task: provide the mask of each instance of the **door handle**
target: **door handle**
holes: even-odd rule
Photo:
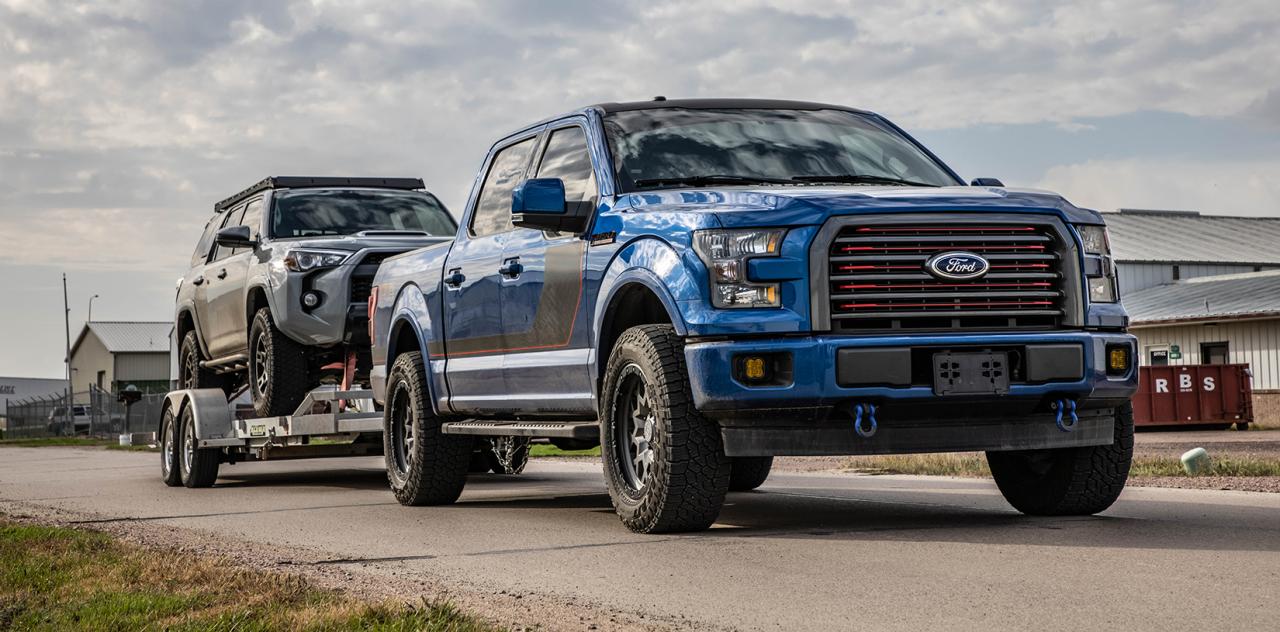
[[[192,284],[196,286],[200,286],[200,285],[204,284],[205,280],[202,275],[198,275],[192,280]]]
[[[518,258],[513,258],[504,262],[504,263],[498,270],[499,274],[508,278],[515,278],[519,276],[523,270],[522,266],[519,262]]]
[[[227,271],[224,267],[224,269],[221,269],[217,276],[220,279],[225,279],[227,275]]]
[[[460,287],[465,280],[465,276],[461,272],[461,268],[450,269],[448,274],[444,279],[444,284],[449,287],[456,288]]]

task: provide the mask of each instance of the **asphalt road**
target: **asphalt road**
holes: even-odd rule
[[[731,495],[718,523],[705,534],[644,537],[627,532],[614,516],[595,463],[534,462],[523,477],[473,476],[459,505],[435,508],[401,508],[386,489],[379,458],[225,466],[217,488],[203,490],[169,489],[159,483],[157,455],[97,450],[2,448],[0,452],[0,510],[35,505],[210,532],[229,540],[308,547],[369,574],[430,576],[436,580],[593,604],[603,610],[645,614],[648,621],[681,622],[689,626],[774,630],[903,629],[1275,629],[1280,621],[1280,494],[1131,488],[1108,513],[1094,518],[1031,519],[1012,512],[989,481],[926,477],[777,474],[758,492]]]

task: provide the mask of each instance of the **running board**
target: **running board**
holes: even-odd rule
[[[484,436],[512,436],[598,440],[599,434],[599,426],[597,422],[547,422],[525,421],[471,421],[448,422],[441,425],[441,434]]]

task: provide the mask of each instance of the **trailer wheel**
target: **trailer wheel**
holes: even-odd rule
[[[289,338],[275,326],[269,308],[263,307],[256,312],[249,333],[250,356],[249,361],[249,381],[255,412],[260,417],[268,417],[292,415],[305,397],[310,386],[308,352],[306,348]]]
[[[630,530],[641,533],[706,530],[717,518],[729,486],[730,460],[725,456],[718,426],[694,409],[681,340],[671,325],[647,325],[630,328],[619,337],[607,365],[603,388],[601,419],[602,456],[608,491],[617,514]]]
[[[1125,485],[1131,464],[1134,444],[1133,407],[1128,401],[1114,411],[1114,440],[1111,445],[1056,449],[988,452],[987,460],[998,488],[1009,503],[1020,512],[1031,515],[1091,515],[1105,510],[1112,505]]]
[[[472,437],[449,435],[441,433],[442,419],[434,415],[426,384],[427,377],[420,352],[410,352],[398,356],[388,375],[386,405],[384,409],[384,451],[389,483],[396,498],[401,504],[411,506],[451,504],[457,500],[465,484],[474,446]]]
[[[750,491],[756,489],[765,482],[770,473],[773,462],[773,457],[731,457],[731,470],[729,491]]]
[[[491,470],[498,474],[520,474],[528,463],[530,440],[526,437],[492,437],[487,448],[482,447],[482,451]]]
[[[217,448],[199,448],[195,432],[194,414],[189,404],[184,410],[180,418],[181,434],[181,449],[178,459],[182,484],[188,488],[203,488],[212,486],[217,478],[221,454]]]
[[[166,486],[174,487],[183,485],[178,460],[179,456],[178,439],[175,417],[172,408],[166,408],[161,420],[159,435],[162,479]]]

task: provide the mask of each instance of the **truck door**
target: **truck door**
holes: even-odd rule
[[[502,265],[503,249],[512,229],[510,214],[512,191],[523,180],[536,137],[531,136],[503,148],[494,154],[475,200],[466,230],[461,232],[446,261],[443,280],[444,302],[446,373],[452,409],[462,413],[486,413],[501,410],[505,387],[502,372],[502,358],[505,348],[503,329],[499,269]]]
[[[589,343],[584,319],[583,276],[586,242],[581,235],[516,227],[505,244],[501,272],[503,330],[507,333],[507,350],[503,366],[508,398],[520,401],[522,410],[550,413],[591,413],[594,409],[588,363]],[[565,184],[567,211],[576,214],[593,214],[598,193],[584,128],[574,124],[551,130],[533,170],[538,178],[560,178]]]

